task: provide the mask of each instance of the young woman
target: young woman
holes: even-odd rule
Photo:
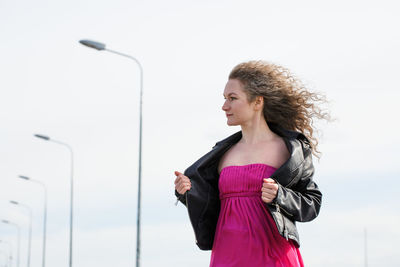
[[[285,69],[279,66],[260,61],[251,61],[237,65],[231,72],[223,94],[225,99],[222,109],[226,114],[228,126],[240,125],[241,130],[216,144],[211,151],[202,157],[186,170],[184,174],[176,171],[175,194],[182,203],[186,205],[195,234],[197,246],[204,250],[212,249],[210,267],[275,267],[304,266],[299,249],[300,243],[295,221],[305,222],[313,220],[319,213],[322,195],[313,179],[314,169],[311,154],[317,155],[317,140],[313,134],[312,122],[314,117],[321,119],[328,119],[329,115],[322,112],[316,102],[325,100],[322,96],[309,91]]]

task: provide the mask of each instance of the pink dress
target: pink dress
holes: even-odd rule
[[[250,164],[242,166],[229,166],[222,169],[220,175],[219,184],[221,207],[214,240],[211,257],[210,267],[244,267],[248,266],[255,267],[303,267],[304,265],[299,251],[290,239],[288,241],[279,234],[273,218],[261,198],[261,191],[263,178],[268,178],[277,168],[264,164]]]

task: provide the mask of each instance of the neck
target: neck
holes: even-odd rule
[[[256,144],[262,142],[267,142],[272,140],[276,138],[276,134],[271,130],[263,117],[258,117],[258,118],[246,124],[242,125],[241,124],[242,134],[242,138],[240,142],[247,144]]]

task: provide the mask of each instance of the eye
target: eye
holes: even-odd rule
[[[224,100],[228,99],[230,101],[236,100],[238,98],[236,97],[231,96],[227,98],[225,97],[224,96]]]

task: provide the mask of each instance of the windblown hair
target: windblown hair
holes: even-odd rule
[[[285,129],[300,132],[304,134],[310,142],[312,152],[316,157],[320,158],[321,152],[317,150],[318,141],[314,134],[315,127],[313,126],[314,118],[321,119],[330,120],[330,114],[324,111],[318,106],[318,102],[323,103],[328,102],[323,94],[308,91],[303,84],[284,67],[263,61],[249,61],[238,65],[230,72],[229,79],[237,79],[242,83],[247,94],[249,102],[254,101],[257,96],[262,96],[264,99],[263,116],[267,123],[274,123]]]

